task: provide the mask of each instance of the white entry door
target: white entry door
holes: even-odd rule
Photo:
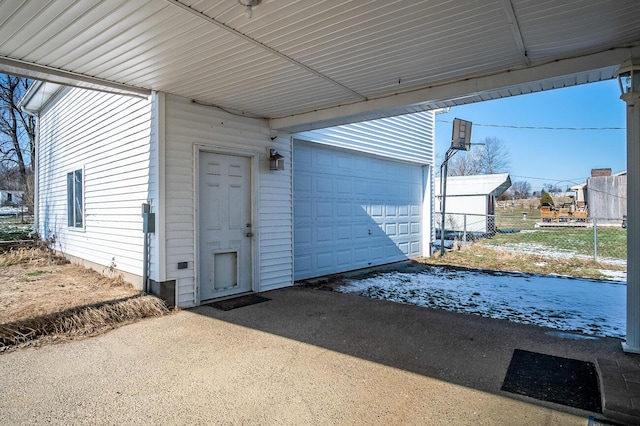
[[[251,243],[252,239],[251,206],[251,170],[249,158],[240,156],[201,152],[199,158],[199,272],[200,301],[251,291],[252,285]]]

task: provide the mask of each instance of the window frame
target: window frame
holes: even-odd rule
[[[67,228],[71,230],[84,231],[86,223],[85,216],[85,185],[86,179],[84,166],[72,170],[66,173],[67,214]],[[78,181],[78,175],[80,179]]]

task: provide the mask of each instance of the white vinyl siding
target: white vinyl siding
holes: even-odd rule
[[[293,236],[291,158],[291,139],[286,135],[280,135],[273,140],[266,121],[229,114],[215,108],[195,104],[184,98],[166,95],[165,112],[166,116],[165,153],[166,276],[166,280],[177,280],[177,305],[183,307],[193,306],[199,302],[196,290],[196,265],[197,259],[195,235],[195,211],[197,204],[195,194],[196,180],[194,164],[196,152],[200,147],[217,150],[221,152],[239,150],[258,153],[259,167],[257,179],[258,186],[253,188],[254,211],[258,213],[253,227],[255,250],[254,267],[257,271],[255,289],[261,292],[293,284],[293,255],[292,240]],[[285,158],[285,171],[270,171],[267,153],[269,147],[277,149]],[[177,269],[178,262],[188,262],[188,269]]]
[[[430,166],[434,165],[435,139],[435,124],[434,113],[430,111],[422,112],[345,125],[298,133],[294,137],[301,140],[319,143],[341,148],[352,149],[378,156]]]
[[[38,210],[39,233],[45,238],[55,240],[55,248],[68,255],[107,267],[114,264],[117,270],[138,276],[142,274],[142,241],[140,206],[150,197],[150,118],[151,104],[149,100],[80,89],[67,89],[41,113],[39,121],[38,172],[39,201]],[[84,214],[82,228],[68,227],[67,172],[82,169]]]

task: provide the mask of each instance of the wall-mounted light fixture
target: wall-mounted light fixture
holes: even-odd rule
[[[273,149],[269,149],[270,170],[284,170],[284,156],[280,154],[277,150]]]

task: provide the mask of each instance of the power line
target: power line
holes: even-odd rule
[[[521,126],[509,125],[487,124],[477,123],[473,122],[473,126],[516,129],[541,130],[558,130],[562,131],[566,130],[575,131],[599,131],[622,130],[626,130],[626,127],[561,127],[539,126]],[[436,122],[448,123],[452,123],[452,121],[446,120],[436,120]]]
[[[566,182],[569,183],[578,184],[578,182],[585,182],[586,178],[564,179],[560,179],[546,178],[538,177],[522,176],[510,174],[511,177],[521,178],[522,179],[539,180],[546,181],[551,182],[549,181],[554,181],[558,183]]]

